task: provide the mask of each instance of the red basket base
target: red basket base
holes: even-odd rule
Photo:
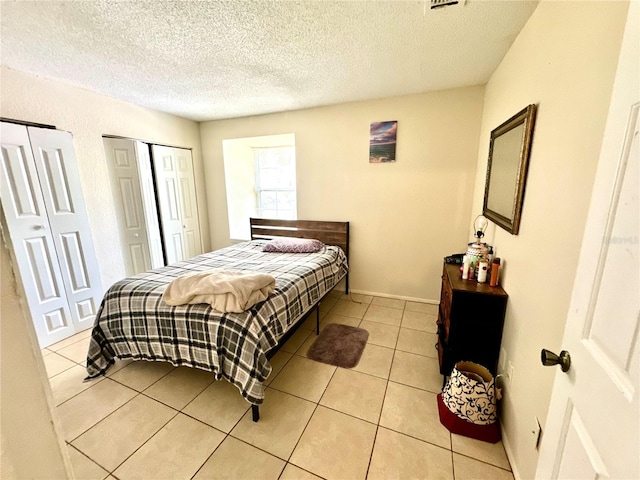
[[[501,433],[498,421],[489,425],[477,425],[466,421],[458,417],[448,409],[442,400],[442,394],[438,394],[437,398],[440,421],[450,432],[491,443],[496,443],[501,440]]]

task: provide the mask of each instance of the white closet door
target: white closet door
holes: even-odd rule
[[[91,327],[103,295],[98,266],[78,174],[71,133],[39,128],[27,127],[39,180],[60,267],[68,301],[76,332]]]
[[[152,146],[155,175],[158,194],[160,215],[167,262],[169,264],[189,258],[202,253],[200,234],[195,193],[195,182],[193,176],[193,168],[190,150],[154,145]]]
[[[26,127],[9,123],[0,123],[0,137],[2,141],[2,172],[0,186],[0,195],[2,199],[3,227],[11,240],[12,252],[16,262],[19,274],[17,279],[23,290],[41,347],[46,347],[73,334],[80,329],[74,319],[69,303],[52,231],[50,227],[49,220],[28,133]]]
[[[183,229],[185,253],[186,258],[191,258],[202,253],[201,237],[200,232],[194,174],[192,158],[190,150],[174,148],[175,161],[177,169],[178,187],[178,191],[180,200]]]
[[[114,189],[113,193],[116,209],[126,275],[129,276],[144,272],[151,268],[151,259],[145,217],[136,149],[134,141],[127,139],[103,138],[105,151],[112,175]]]
[[[162,233],[164,241],[167,264],[171,264],[185,259],[184,248],[184,238],[181,218],[175,159],[172,148],[152,145],[153,159],[158,196]]]
[[[142,200],[145,218],[146,228],[150,252],[151,268],[158,268],[165,265],[160,228],[158,217],[158,213],[151,161],[149,150],[149,145],[143,142],[136,141],[135,146],[140,178],[140,182],[142,193]]]
[[[3,227],[10,236],[21,282],[41,348],[72,335],[75,331],[52,236],[26,127],[2,122],[0,128],[2,159],[2,166],[0,178],[0,195],[4,215]]]

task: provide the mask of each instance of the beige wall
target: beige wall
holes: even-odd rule
[[[73,133],[75,151],[97,256],[99,261],[104,289],[126,275],[119,243],[113,240],[118,238],[116,220],[103,144],[102,135],[115,135],[186,148],[192,148],[199,206],[206,206],[204,180],[198,124],[192,121],[133,105],[125,102],[53,81],[47,80],[2,67],[1,74],[2,83],[0,91],[0,117],[51,125]],[[204,208],[199,209],[204,250],[209,249],[208,216]]]
[[[514,368],[512,383],[506,387],[502,416],[505,439],[517,477],[530,478],[534,477],[537,460],[533,431],[537,415],[544,427],[555,370],[542,367],[539,360],[541,347],[559,352],[561,344],[594,176],[600,150],[627,9],[627,2],[566,2],[542,1],[486,86],[473,211],[481,210],[490,131],[531,102],[539,104],[519,236],[513,236],[500,228],[492,227],[486,237],[505,261],[503,285],[509,295],[508,307],[502,346]]]
[[[295,133],[299,219],[351,221],[351,286],[354,291],[375,293],[435,301],[439,299],[440,275],[444,255],[465,250],[469,226],[482,106],[483,86],[450,90],[239,119],[201,123],[201,136],[210,214],[212,247],[219,248],[230,244],[222,151],[222,140],[285,133]],[[370,164],[368,160],[369,125],[374,121],[398,120],[396,164]]]

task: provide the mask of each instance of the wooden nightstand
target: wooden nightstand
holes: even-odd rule
[[[496,375],[508,294],[499,286],[491,287],[486,283],[479,283],[474,280],[462,280],[459,265],[453,264],[445,264],[442,279],[441,294],[437,321],[438,335],[437,345],[440,371],[446,378],[449,374],[457,361],[471,361],[482,365],[489,369],[494,376]]]

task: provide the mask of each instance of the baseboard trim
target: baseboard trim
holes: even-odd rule
[[[502,441],[514,478],[514,480],[523,480],[517,469],[515,462],[513,449],[510,444],[508,436],[505,433],[506,431],[502,422],[500,422],[501,431],[502,437]]]
[[[357,294],[365,295],[369,295],[379,297],[402,300],[435,305],[439,305],[439,300],[426,299],[422,298],[405,296],[396,295],[377,292],[366,291],[364,290],[350,289],[350,292]]]

